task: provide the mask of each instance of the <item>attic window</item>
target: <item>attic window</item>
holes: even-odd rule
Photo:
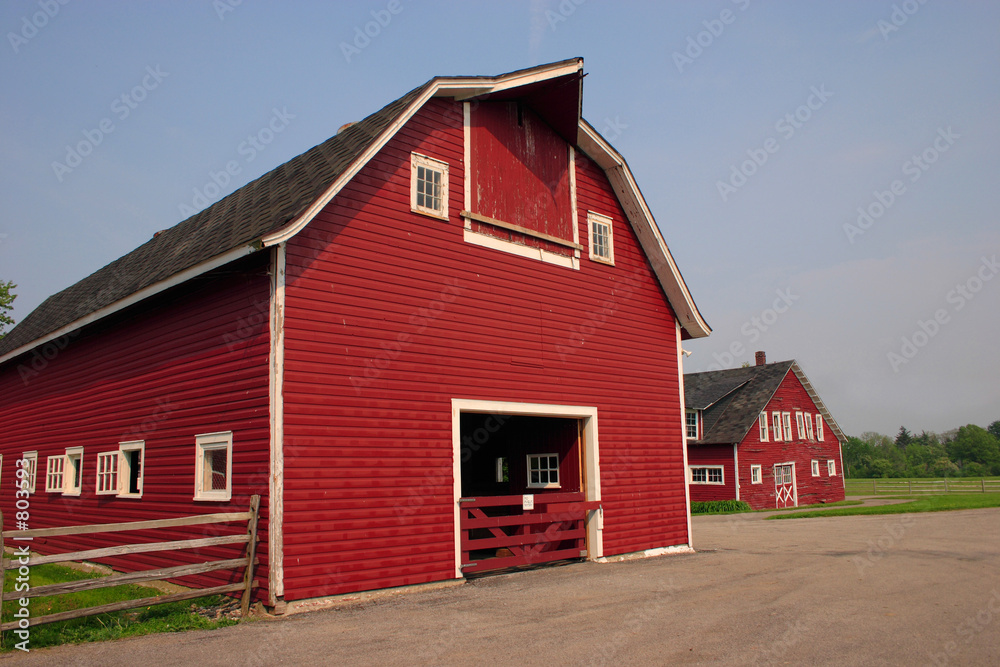
[[[821,415],[818,413],[815,417],[815,426],[817,438],[818,441],[824,441],[824,422]]]
[[[613,265],[614,263],[612,228],[612,219],[606,216],[592,212],[588,212],[588,219],[590,230],[590,259],[596,261]]]
[[[417,153],[411,153],[411,210],[415,212],[446,220],[448,219],[448,164]]]
[[[698,415],[696,410],[687,410],[685,415],[686,419],[686,435],[689,440],[697,440],[699,436],[698,427]]]

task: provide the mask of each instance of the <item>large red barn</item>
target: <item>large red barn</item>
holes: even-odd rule
[[[459,578],[471,571],[563,558],[657,553],[691,545],[685,474],[681,340],[709,334],[625,161],[581,115],[583,61],[575,59],[492,77],[436,78],[163,233],[42,304],[0,342],[0,510],[13,511],[16,461],[33,465],[32,528],[245,509],[250,494],[262,494],[262,589],[270,603]]]

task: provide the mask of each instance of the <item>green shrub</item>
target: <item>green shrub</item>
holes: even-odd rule
[[[691,510],[692,514],[711,514],[737,512],[747,512],[752,510],[749,504],[743,501],[733,500],[722,500],[724,501],[691,502]]]

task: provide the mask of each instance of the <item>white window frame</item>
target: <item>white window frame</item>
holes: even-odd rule
[[[811,472],[813,477],[820,477],[820,468],[819,461],[814,458],[811,462]]]
[[[117,473],[117,496],[123,498],[141,498],[143,493],[143,481],[145,470],[144,452],[145,446],[145,441],[119,442]],[[132,493],[128,488],[129,480],[131,476],[131,466],[128,462],[127,453],[139,451],[139,463],[138,492]]]
[[[48,456],[46,462],[45,491],[49,493],[63,493],[65,483],[64,478],[66,458],[64,454]]]
[[[795,412],[795,416],[797,436],[799,440],[803,440],[807,439],[807,435],[804,424],[803,412]]]
[[[63,495],[78,496],[82,494],[83,480],[83,464],[84,448],[81,446],[68,448],[65,451]],[[75,469],[71,463],[73,460],[77,460],[80,484],[75,486],[73,477],[70,473]]]
[[[95,485],[96,495],[116,495],[118,492],[118,477],[120,453],[117,449],[112,451],[102,452],[97,453],[97,459]]]
[[[784,433],[784,440],[790,443],[793,439],[792,437],[791,416],[791,412],[783,412],[782,417]]]
[[[762,484],[762,465],[758,464],[754,464],[750,466],[751,476],[751,484]]]
[[[768,418],[766,412],[761,412],[759,416],[759,438],[760,442],[769,442],[769,437]]]
[[[233,435],[231,431],[196,435],[195,452],[195,488],[194,501],[230,501],[232,494],[232,468],[233,460],[232,451]],[[227,454],[226,490],[205,490],[204,468],[205,464],[205,452],[225,450]]]
[[[588,211],[589,258],[594,261],[614,266],[613,220],[611,217],[591,211]],[[606,227],[607,235],[607,254],[598,254],[597,249],[595,225]]]
[[[825,441],[824,430],[824,421],[821,414],[815,414],[815,423],[816,429],[817,441]]]
[[[19,484],[17,488],[24,488],[28,494],[32,494],[36,493],[37,461],[38,455],[37,451],[27,451],[22,453],[21,460],[29,462],[24,467],[28,468],[27,476],[21,479],[22,482],[27,481],[27,486]]]
[[[813,427],[813,421],[811,413],[805,413],[804,418],[804,422],[806,429],[806,434],[807,438],[811,441],[815,441],[815,433]]]
[[[830,477],[834,477],[837,475],[836,470],[836,465],[835,460],[827,460],[827,464],[828,474]]]
[[[783,442],[782,431],[782,420],[780,412],[774,411],[772,415],[773,437],[775,442]]]
[[[687,409],[685,412],[685,435],[688,440],[699,440],[700,422],[699,416],[697,410]],[[693,415],[694,417],[694,436],[690,435],[690,430],[691,424],[688,423],[689,418]]]
[[[717,466],[713,465],[703,466],[689,466],[689,481],[691,484],[708,485],[724,485],[724,466],[719,465]],[[719,481],[708,481],[712,478],[708,471],[718,471],[719,475]],[[696,471],[698,471],[697,477],[702,478],[700,472],[704,472],[703,479],[696,479]]]
[[[449,220],[449,206],[448,202],[449,184],[449,167],[448,163],[414,152],[411,155],[411,211],[444,220]],[[441,173],[440,196],[441,209],[436,209],[428,206],[418,205],[418,188],[417,190],[419,167]]]
[[[550,452],[548,453],[530,454],[526,455],[527,465],[527,487],[544,489],[553,488],[561,488],[560,472],[559,465],[559,454]],[[540,466],[538,470],[547,472],[549,477],[550,481],[546,482],[531,482],[532,465],[532,459],[541,459],[551,457],[556,459],[556,464],[555,468],[550,467],[548,459],[544,468]],[[556,480],[551,482],[551,477],[554,471]]]

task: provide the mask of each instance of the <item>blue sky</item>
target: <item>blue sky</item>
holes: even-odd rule
[[[772,362],[796,357],[846,432],[946,429],[1000,419],[1000,279],[994,258],[1000,253],[1000,4],[985,2],[846,2],[727,0],[646,3],[588,0],[485,2],[267,2],[256,0],[105,2],[10,0],[0,5],[0,71],[6,92],[0,100],[0,194],[0,278],[17,282],[16,320],[44,300],[183,219],[186,208],[216,200],[436,75],[493,74],[576,56],[585,57],[584,114],[626,157],[701,310],[715,332],[709,339],[687,342],[689,372],[740,365],[764,349]],[[218,175],[231,161],[240,168],[229,182]]]

